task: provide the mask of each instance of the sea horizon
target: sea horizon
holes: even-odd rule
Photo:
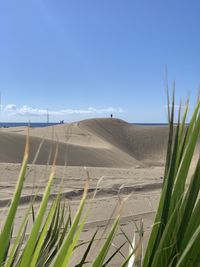
[[[50,123],[44,122],[0,122],[0,128],[4,128],[17,127],[29,126],[34,128],[45,127],[57,125],[61,124],[63,123],[57,122],[48,122]],[[167,123],[161,122],[163,123],[153,122],[149,123],[143,122],[138,122],[132,123],[133,122],[129,123],[135,125],[154,126],[164,126],[169,124]]]

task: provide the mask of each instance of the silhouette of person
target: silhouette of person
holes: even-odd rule
[[[111,114],[110,117],[113,118],[113,114]]]

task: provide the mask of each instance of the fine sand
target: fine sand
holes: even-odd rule
[[[62,197],[69,203],[74,213],[83,191],[84,182],[86,178],[86,166],[90,176],[90,186],[87,204],[91,209],[87,223],[81,237],[81,241],[88,241],[98,226],[99,230],[98,237],[105,237],[110,228],[104,228],[115,216],[114,210],[120,199],[128,198],[124,205],[121,217],[121,227],[131,239],[135,230],[134,221],[138,224],[143,220],[144,228],[144,246],[145,248],[159,199],[163,178],[168,130],[168,126],[149,126],[133,125],[118,119],[93,119],[79,122],[43,128],[30,128],[30,154],[28,171],[19,209],[15,231],[19,225],[28,203],[35,191],[38,195],[35,203],[36,210],[47,182],[51,164],[57,147],[58,151],[56,173],[52,190],[51,200],[58,191],[62,180]],[[27,129],[23,127],[0,129],[0,171],[1,175],[0,184],[0,206],[1,218],[3,218],[13,193],[22,161]],[[124,237],[119,228],[114,242],[114,246],[119,246],[124,242]],[[122,255],[118,254],[108,266],[119,266],[123,259]],[[70,265],[74,266],[84,249],[82,245]],[[90,260],[96,254],[101,243],[97,242],[97,247],[90,256]],[[122,254],[127,255],[128,244],[122,248]],[[97,194],[93,197],[98,183]],[[198,150],[195,157],[195,161],[198,154]],[[113,245],[112,251],[116,250]]]

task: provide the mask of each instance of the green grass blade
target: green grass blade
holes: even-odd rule
[[[107,255],[108,251],[110,247],[116,231],[119,221],[119,218],[118,216],[114,223],[110,232],[110,233],[106,239],[106,240],[98,255],[95,260],[92,266],[93,267],[102,267],[102,266]]]
[[[46,219],[45,224],[40,235],[39,239],[35,248],[34,251],[30,265],[30,267],[35,267],[39,256],[41,252],[42,246],[50,224],[52,220],[56,207],[56,202],[53,202],[52,206],[51,207],[48,215]]]
[[[127,242],[124,242],[120,247],[116,249],[116,250],[108,259],[102,266],[102,267],[106,267],[115,256],[119,253],[122,248]]]
[[[58,202],[60,201],[60,199],[58,196],[54,202],[55,204],[55,208],[53,212],[52,218],[49,224],[48,230],[46,234],[45,238],[43,241],[42,247],[40,248],[40,252],[39,257],[37,263],[38,266],[43,266],[47,259],[49,255],[50,253],[51,255],[51,248],[55,246],[56,242],[54,235],[53,237],[53,233],[54,231],[53,226],[55,223],[58,211],[58,209],[60,206]],[[40,238],[41,234],[42,233],[44,229],[43,229],[42,229],[38,239]],[[45,223],[43,227],[43,228],[45,227]],[[57,230],[60,231],[60,228]],[[51,207],[52,209],[52,206]],[[50,210],[51,212],[51,209]]]
[[[173,208],[175,203],[179,200],[184,191],[186,179],[188,174],[190,165],[193,157],[194,152],[198,139],[200,131],[200,113],[194,126],[194,129],[192,133],[191,134],[189,142],[184,154],[177,174],[176,181],[173,192],[172,196],[171,205],[171,212],[173,212]]]
[[[87,217],[88,213],[87,212],[79,226],[78,227],[78,228],[75,234],[72,242],[70,246],[66,252],[66,254],[64,260],[62,264],[62,267],[66,267],[70,261],[71,256],[75,247],[76,246],[80,235],[84,227]]]
[[[181,164],[178,171],[176,181],[178,180],[181,184],[182,188],[178,187],[177,182],[173,190],[173,184],[171,186],[171,190],[173,193],[171,200],[169,218],[166,222],[168,224],[160,240],[161,240],[159,246],[155,249],[151,255],[152,261],[149,266],[168,266],[170,258],[176,255],[177,248],[177,234],[181,225],[181,221],[183,217],[184,213],[184,205],[181,206],[181,202],[183,198],[185,183],[187,175],[190,165],[196,144],[198,139],[200,127],[200,119],[198,115],[196,122],[194,120],[194,125],[190,128],[194,130],[191,133],[188,145],[185,150]],[[195,200],[190,202],[190,208],[195,205]],[[198,193],[198,182],[197,184],[192,186],[194,190],[194,186],[197,186],[196,198]],[[170,202],[170,199],[165,199],[166,202]],[[195,192],[193,192],[194,196],[195,198]],[[176,157],[172,160],[175,161]],[[185,235],[182,233],[182,237]],[[173,254],[170,253],[173,251]]]
[[[31,209],[32,213],[32,220],[34,224],[35,221],[35,213],[33,205],[32,205]]]
[[[154,223],[148,243],[143,263],[143,266],[146,267],[151,266],[151,261],[153,260],[153,256],[156,248],[158,245],[160,237],[161,239],[160,232],[160,227],[162,216],[163,210],[163,206],[165,202],[166,192],[167,194],[167,188],[169,187],[169,183],[168,179],[169,175],[169,171],[171,160],[173,139],[174,123],[174,107],[175,97],[173,92],[172,107],[171,113],[170,111],[170,107],[169,94],[167,90],[168,100],[168,106],[169,126],[169,132],[168,143],[166,161],[165,171],[164,178],[163,188],[159,204],[155,218]],[[171,176],[170,175],[171,181],[170,183],[173,183],[173,177]]]
[[[66,253],[70,246],[72,242],[78,226],[85,203],[87,194],[88,184],[86,184],[85,190],[78,209],[73,222],[69,231],[58,253],[57,254],[54,265],[52,266],[57,267],[61,267],[65,259]]]
[[[11,264],[9,265],[14,266],[18,264],[16,264],[19,260],[21,255],[21,251],[23,246],[23,244],[25,240],[27,230],[28,222],[28,220],[25,226],[24,225],[23,231],[21,235],[19,240],[18,241],[17,245],[12,258],[10,256],[11,262]]]
[[[200,190],[200,157],[199,159],[196,170],[189,188],[186,197],[185,209],[185,213],[183,216],[183,224],[180,230],[179,237],[180,235],[180,250],[182,250],[186,245],[188,241],[200,223],[200,219],[199,215],[200,211],[200,199],[198,199],[198,195]],[[184,231],[184,235],[181,235],[181,232],[183,226]]]
[[[129,254],[129,255],[121,265],[120,267],[127,267],[129,263],[130,259],[131,259],[135,252],[135,251],[136,250],[132,251],[133,252]]]
[[[177,245],[178,251],[180,247],[183,239],[184,233],[185,233],[188,226],[188,223],[191,217],[196,201],[197,200],[200,189],[200,160],[199,158],[198,162],[195,173],[194,172],[193,178],[191,182],[185,198],[184,207],[184,213],[182,219],[182,221],[180,225],[179,230],[177,234]]]
[[[15,239],[12,246],[11,251],[10,250],[9,256],[5,265],[5,267],[10,267],[12,263],[15,252],[17,249],[23,230],[25,227],[28,221],[28,217],[30,212],[32,208],[32,202],[29,206],[28,210],[27,210],[25,215],[24,216],[23,220],[20,226],[19,230]]]
[[[66,222],[64,226],[62,234],[59,241],[59,248],[61,246],[63,242],[67,232],[68,228],[70,228],[72,223],[71,220],[71,211],[69,210],[70,213],[69,214]]]
[[[174,114],[175,96],[175,90],[173,93],[172,103],[172,107],[170,112],[170,103],[169,98],[169,94],[167,91],[168,105],[168,109],[169,125],[169,129],[168,144],[166,158],[166,162],[164,178],[164,183],[167,176],[167,174],[169,170],[170,163],[172,151],[173,138],[174,122]]]
[[[22,164],[21,170],[19,176],[16,187],[11,203],[5,223],[0,235],[0,265],[2,264],[4,259],[4,255],[9,244],[10,236],[14,221],[14,220],[17,210],[19,203],[22,190],[25,178],[26,171],[28,159],[28,152],[29,146],[28,141],[28,137],[27,135],[27,140],[24,158]]]
[[[52,247],[52,243],[51,240],[49,244],[49,241],[47,246],[46,247],[46,251],[47,249],[48,253],[46,253],[47,258],[46,256],[45,266],[49,266],[50,264],[53,260],[60,248],[61,247],[64,240],[67,234],[67,230],[70,228],[71,224],[71,214],[69,214],[65,224],[64,223],[63,230],[59,239],[55,245],[54,243],[54,247],[50,250],[50,247]]]
[[[171,195],[171,199],[168,197],[166,200],[166,195],[167,187],[165,182],[159,205],[158,211],[156,215],[155,224],[152,230],[144,260],[143,266],[145,267],[150,266],[156,252],[159,241],[162,237],[162,235],[159,236],[159,230],[161,226],[159,225],[162,223],[161,218],[162,218],[161,213],[164,204],[167,200],[167,206],[170,203],[169,217],[174,212],[174,208],[181,198],[183,194],[185,182],[194,151],[197,141],[199,135],[200,127],[200,119],[198,114],[199,108],[199,101],[192,117],[190,125],[186,133],[186,137],[181,137],[183,138],[185,147],[180,148],[179,143],[176,146],[176,154],[173,159],[168,159],[173,163],[170,163],[174,165],[174,161],[177,162],[177,151],[181,151],[180,155],[182,157],[180,165],[176,176],[175,178],[176,170],[172,165],[172,170],[170,175],[166,175],[168,181],[169,177],[171,180],[171,184],[168,188],[173,192]],[[183,125],[185,122],[185,118],[182,122],[181,128],[181,132],[184,126]],[[173,191],[173,184],[176,180],[176,185]],[[156,239],[158,240],[156,246],[155,243]],[[165,224],[161,227],[165,228]],[[179,132],[179,139],[180,137],[180,130]],[[164,221],[167,222],[167,220]],[[172,116],[172,111],[171,114]],[[177,139],[176,142],[177,144]],[[168,173],[169,174],[169,170]]]
[[[30,265],[31,258],[34,251],[35,247],[38,237],[39,233],[42,223],[45,213],[49,197],[52,183],[54,177],[55,171],[55,163],[54,165],[51,172],[48,183],[45,190],[39,210],[34,223],[28,240],[23,253],[20,265],[20,267],[26,267]]]
[[[188,266],[187,263],[188,261],[189,263],[191,258],[190,254],[191,250],[195,248],[199,251],[200,234],[200,225],[199,225],[192,237],[191,236],[190,240],[187,245],[181,256],[176,265],[176,267],[183,267]]]
[[[188,112],[189,103],[189,99],[187,99],[184,112],[182,119],[182,121],[179,134],[179,144],[180,146],[181,142],[183,136],[185,125]]]
[[[191,183],[187,193],[184,198],[184,194],[181,199],[177,202],[173,212],[169,218],[161,239],[159,246],[155,252],[152,263],[152,266],[176,266],[171,264],[176,261],[177,255],[183,251],[185,247],[190,240],[192,234],[188,235],[188,239],[186,241],[185,246],[181,249],[179,248],[183,242],[190,220],[191,215],[193,218],[194,216],[192,216],[191,213],[195,204],[198,195],[200,182],[199,179],[200,178],[199,173],[199,163],[198,163],[193,180]],[[196,213],[196,218],[198,218],[199,214],[200,213]],[[198,227],[199,224],[195,225]],[[194,231],[197,229],[195,227]]]
[[[198,99],[196,106],[193,113],[192,118],[191,117],[190,123],[188,127],[188,131],[186,143],[187,144],[189,139],[190,139],[191,134],[193,130],[195,122],[196,122],[198,113],[199,113],[200,105],[200,99]]]
[[[180,251],[184,251],[183,250],[186,246],[188,242],[189,239],[190,241],[190,238],[194,233],[197,228],[200,224],[200,215],[199,217],[200,211],[200,199],[199,199],[194,209],[191,217],[189,223],[188,221],[188,226],[186,232],[183,237],[181,244],[181,246]]]
[[[164,197],[164,201],[160,219],[159,229],[158,230],[154,245],[153,244],[152,254],[149,260],[150,264],[155,253],[160,241],[164,230],[168,220],[169,211],[171,200],[172,191],[174,180],[175,170],[177,154],[178,146],[179,127],[179,123],[176,130],[176,133],[175,142],[174,146],[171,163],[169,169],[169,170],[166,181],[166,189],[167,190],[163,191]]]
[[[87,257],[89,253],[94,242],[96,236],[98,232],[98,229],[97,229],[91,239],[85,252],[79,264],[74,267],[81,267],[85,264],[86,260]]]

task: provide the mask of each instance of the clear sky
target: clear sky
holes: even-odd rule
[[[190,93],[191,97],[191,107],[194,103],[200,83],[200,1],[170,0],[166,1],[120,0],[8,0],[0,2],[0,90],[2,95],[0,121],[46,121],[46,109],[49,108],[50,121],[56,121],[62,119],[66,121],[74,121],[91,117],[103,117],[113,115],[131,122],[166,122],[164,80],[164,68],[167,63],[170,85],[174,78],[176,82],[177,105],[180,99],[185,99]]]

